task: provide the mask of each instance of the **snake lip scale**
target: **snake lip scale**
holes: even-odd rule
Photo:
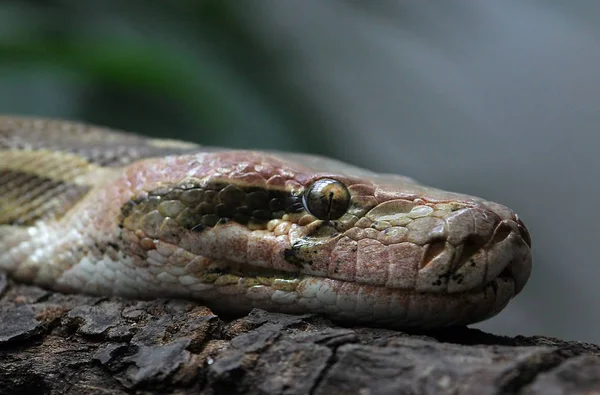
[[[531,273],[531,237],[519,216],[505,206],[479,198],[429,187],[403,176],[379,174],[327,158],[301,154],[222,149],[173,140],[155,139],[75,122],[23,117],[0,116],[0,268],[17,280],[60,291],[143,299],[169,297],[198,300],[218,312],[242,315],[255,307],[283,313],[318,313],[338,321],[388,327],[422,329],[474,323],[498,314],[524,287]]]

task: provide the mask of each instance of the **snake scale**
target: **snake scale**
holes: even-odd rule
[[[172,140],[154,139],[70,121],[4,116],[0,118],[0,268],[16,280],[67,293],[73,292],[141,299],[164,297],[198,300],[219,313],[242,314],[256,308],[285,313],[317,313],[342,322],[405,328],[430,328],[474,323],[496,315],[523,288],[531,272],[530,236],[521,219],[509,208],[483,199],[424,186],[407,177],[378,174],[326,158],[300,154],[220,149]]]

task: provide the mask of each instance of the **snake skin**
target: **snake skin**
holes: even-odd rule
[[[468,324],[494,316],[523,288],[531,272],[530,236],[519,216],[504,206],[478,198],[424,186],[407,177],[377,174],[329,159],[309,155],[207,148],[185,142],[152,139],[73,122],[0,116],[0,269],[19,281],[37,284],[58,291],[141,298],[173,297],[199,300],[219,313],[237,315],[256,308],[288,313],[318,313],[339,321],[405,328],[427,328]],[[315,180],[329,180],[350,195],[339,218],[317,218],[307,210],[307,194]]]

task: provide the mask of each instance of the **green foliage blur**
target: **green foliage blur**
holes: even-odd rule
[[[209,145],[301,151],[328,154],[329,148],[326,117],[284,78],[285,64],[294,61],[293,48],[277,48],[275,41],[267,42],[256,34],[251,21],[243,16],[253,6],[251,1],[124,0],[78,1],[74,0],[5,0],[0,3],[0,112],[4,113],[74,119],[155,136],[178,138]]]

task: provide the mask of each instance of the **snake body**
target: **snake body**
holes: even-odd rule
[[[507,207],[475,197],[426,187],[407,177],[374,173],[333,160],[309,155],[209,148],[186,142],[154,139],[74,122],[0,116],[0,268],[17,280],[61,291],[144,299],[163,297],[196,299],[220,313],[243,314],[255,307],[283,313],[318,313],[339,321],[396,327],[429,328],[478,322],[496,314],[524,287],[531,270],[530,236],[521,219]]]

